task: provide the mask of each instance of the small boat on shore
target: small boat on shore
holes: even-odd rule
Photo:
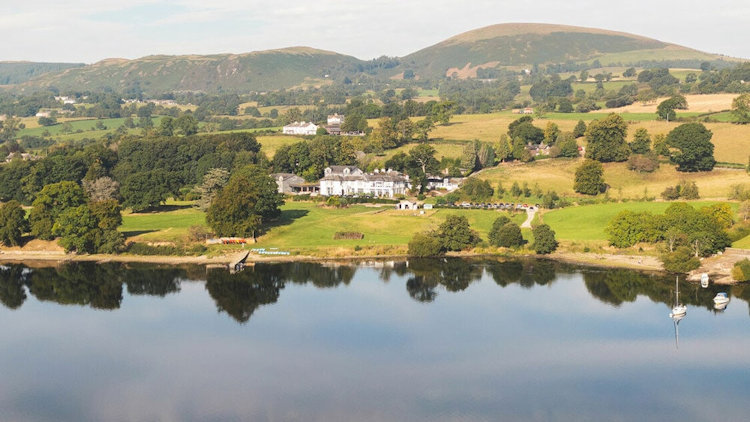
[[[709,284],[709,277],[707,273],[703,273],[701,276],[701,281],[700,279],[701,287],[703,288],[707,288]]]

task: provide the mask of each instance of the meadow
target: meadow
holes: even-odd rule
[[[607,241],[605,229],[609,222],[620,212],[626,210],[637,212],[650,212],[654,214],[661,214],[673,203],[669,202],[620,202],[616,203],[610,203],[571,207],[550,211],[543,214],[543,222],[549,225],[555,232],[558,240],[583,241]],[[694,208],[699,208],[717,203],[713,201],[695,201],[690,203]],[[736,211],[737,205],[732,202],[733,207]]]
[[[626,163],[604,163],[604,181],[610,186],[608,195],[616,199],[625,198],[636,199],[646,197],[658,197],[667,186],[673,186],[682,181],[694,181],[698,187],[702,198],[721,199],[728,197],[732,185],[741,184],[750,184],[750,178],[744,170],[717,168],[710,172],[687,173],[677,172],[674,165],[669,163],[662,163],[654,173],[640,173],[628,170]],[[507,191],[515,181],[520,185],[527,181],[532,187],[536,182],[543,191],[553,190],[562,196],[581,196],[573,191],[573,186],[576,169],[584,159],[570,159],[560,158],[541,160],[525,164],[515,162],[503,163],[495,167],[486,169],[476,174],[476,177],[487,180],[495,187],[500,182]]]
[[[437,228],[449,214],[465,215],[474,229],[485,239],[495,219],[501,214],[497,211],[484,210],[444,209],[428,210],[423,215],[413,211],[398,211],[389,206],[373,206],[357,205],[344,208],[330,208],[311,202],[288,201],[281,208],[282,214],[279,220],[274,222],[266,234],[258,238],[258,247],[304,250],[323,248],[366,246],[405,246],[416,232]],[[189,228],[194,225],[205,226],[205,213],[184,203],[175,203],[181,205],[176,209],[151,213],[123,214],[123,224],[120,229],[130,240],[152,242],[186,242]],[[334,234],[343,231],[364,233],[364,240],[333,240]],[[512,219],[519,224],[526,219],[525,213],[512,214]]]

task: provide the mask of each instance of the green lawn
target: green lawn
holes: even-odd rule
[[[467,216],[471,226],[484,240],[495,219],[501,214],[497,211],[481,210],[453,210],[443,209],[427,211],[425,215],[421,215],[414,211],[398,211],[389,207],[371,207],[359,205],[341,209],[325,208],[313,203],[288,201],[282,208],[282,219],[267,234],[259,238],[259,247],[276,247],[288,249],[299,249],[321,247],[347,247],[371,245],[406,245],[413,235],[418,232],[435,228],[449,215],[456,214]],[[343,231],[364,233],[364,240],[333,240],[334,233]],[[511,218],[519,224],[525,220],[525,214],[517,214]]]
[[[557,239],[578,241],[593,240],[607,240],[605,229],[611,219],[624,210],[639,212],[647,211],[656,214],[662,213],[670,206],[672,202],[625,202],[623,203],[609,203],[565,208],[548,212],[543,217],[544,223],[548,224],[555,231]],[[694,207],[698,208],[716,203],[708,201],[690,202]],[[736,209],[736,203],[731,206]]]
[[[113,118],[109,119],[92,119],[69,121],[73,129],[72,133],[62,133],[63,123],[59,123],[52,126],[21,129],[18,133],[18,137],[29,136],[42,136],[47,130],[51,136],[61,140],[78,140],[86,138],[90,138],[94,139],[99,138],[109,132],[112,132],[122,125],[126,118]],[[160,125],[161,116],[153,116],[154,126]],[[107,128],[102,130],[96,128],[96,124],[100,122]],[[134,129],[129,129],[129,133],[139,133],[140,129],[136,128]],[[133,118],[136,122],[138,118]],[[81,132],[76,134],[80,130]]]
[[[735,248],[746,249],[750,249],[750,236],[746,236],[746,237],[735,242],[731,245]]]
[[[138,240],[157,241],[179,241],[184,240],[188,232],[188,228],[195,225],[205,225],[205,214],[201,211],[187,203],[171,202],[167,205],[176,208],[171,210],[149,213],[127,214],[123,214],[123,225],[118,229],[128,237],[138,236]]]

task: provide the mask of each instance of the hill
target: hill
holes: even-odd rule
[[[592,28],[547,24],[514,23],[493,25],[463,33],[404,57],[401,61],[401,71],[411,69],[419,76],[429,78],[447,76],[476,77],[478,69],[513,69],[530,68],[535,64],[590,63],[597,59],[603,65],[616,64],[620,66],[636,65],[640,63],[667,61],[686,64],[727,59],[718,55],[705,53],[685,47],[631,34]]]
[[[25,84],[26,88],[34,88],[54,86],[61,90],[99,90],[106,88],[125,91],[135,89],[143,90],[147,95],[170,91],[203,91],[208,92],[231,91],[260,91],[273,90],[303,85],[322,85],[333,79],[357,72],[364,62],[353,57],[306,47],[289,48],[240,54],[226,54],[203,56],[196,55],[182,56],[149,56],[133,60],[119,59],[108,59],[84,67],[68,69],[54,74],[45,74]]]
[[[22,83],[46,73],[55,72],[71,68],[82,67],[84,63],[48,63],[26,62],[0,62],[0,85],[9,85]]]

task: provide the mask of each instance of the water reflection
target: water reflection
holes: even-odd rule
[[[553,284],[560,276],[581,273],[586,290],[599,301],[617,307],[646,295],[653,302],[671,305],[674,289],[670,276],[623,269],[584,268],[549,260],[513,260],[415,259],[401,262],[388,261],[364,263],[318,263],[258,264],[234,275],[223,269],[208,269],[198,266],[172,267],[109,263],[71,263],[53,267],[31,268],[18,264],[0,266],[0,302],[9,309],[20,309],[29,294],[41,301],[69,305],[88,306],[95,309],[118,309],[123,299],[123,287],[132,295],[164,296],[180,292],[182,282],[186,280],[205,280],[205,287],[218,309],[240,323],[246,323],[260,306],[276,303],[287,283],[299,285],[310,284],[322,290],[350,284],[359,268],[373,268],[383,282],[389,282],[394,275],[405,278],[405,290],[413,300],[424,303],[436,302],[442,293],[451,294],[462,292],[487,273],[501,289],[515,284],[525,289]],[[728,291],[730,295],[750,303],[750,287],[745,285],[701,287],[693,282],[681,288],[681,299],[686,305],[703,308],[718,313],[724,310],[715,306],[712,298],[720,291]]]

